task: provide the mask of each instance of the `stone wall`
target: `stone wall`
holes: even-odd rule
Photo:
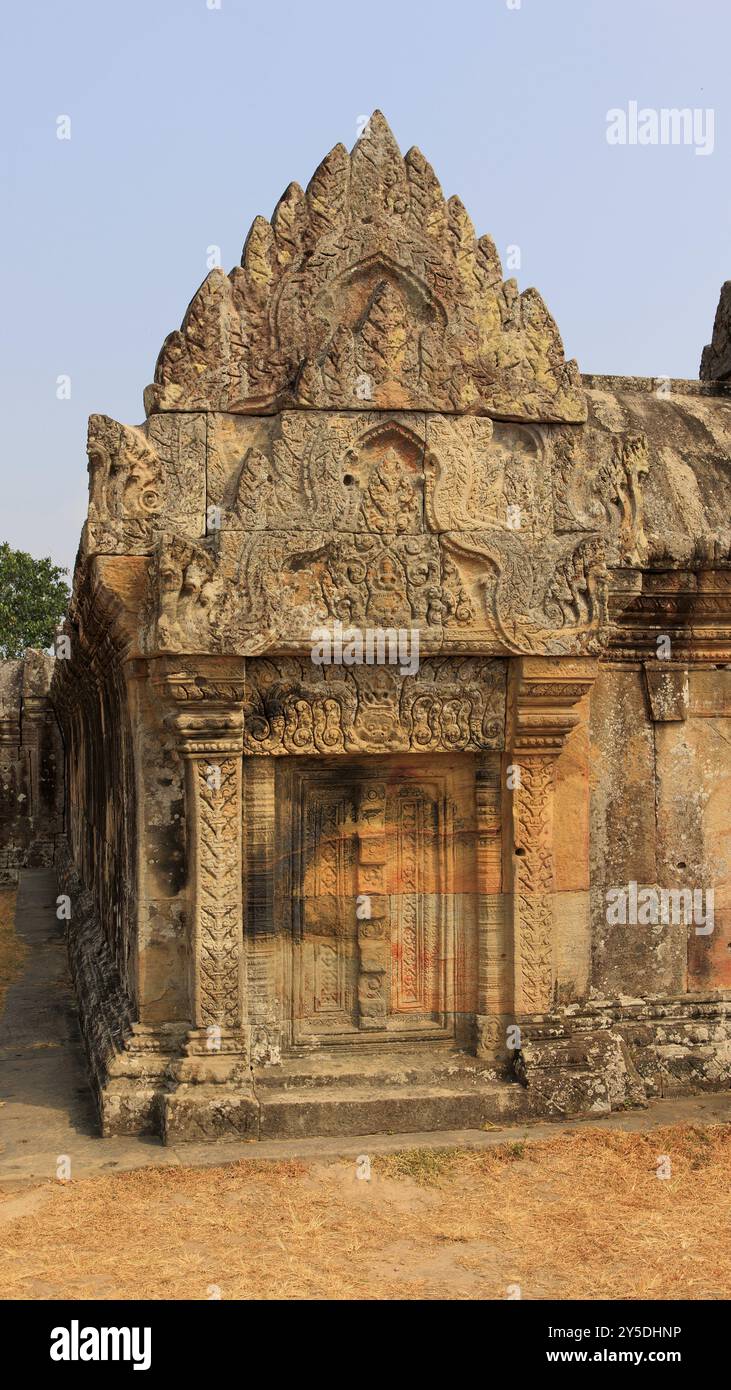
[[[93,904],[96,921],[131,1004],[137,999],[137,858],[140,848],[137,834],[138,760],[133,756],[132,735],[133,704],[118,650],[109,635],[108,615],[98,610],[82,635],[76,615],[69,618],[70,656],[58,662],[53,688],[54,705],[63,733],[66,755],[67,798],[70,810],[65,860]]]
[[[53,658],[39,651],[29,650],[22,659],[0,661],[0,883],[16,883],[19,869],[26,867],[46,867],[54,863],[58,841],[63,831],[64,805],[63,782],[63,753],[59,730],[49,698],[49,689],[54,663]]]
[[[731,666],[688,668],[669,664],[663,675],[666,696],[662,699],[654,682],[654,670],[636,666],[602,666],[591,706],[592,813],[591,856],[593,911],[592,985],[604,995],[670,995],[731,987],[731,922],[729,918],[729,892],[731,884],[731,767],[728,754],[728,714],[731,709]],[[607,892],[632,882],[642,887],[713,891],[713,930],[706,934],[693,923],[607,924]]]
[[[731,1074],[729,911],[731,590],[731,385],[715,378],[695,383],[580,377],[539,294],[504,280],[494,243],[476,235],[459,198],[446,198],[418,149],[403,156],[379,112],[350,154],[336,145],[304,190],[290,184],[270,220],[254,220],[239,268],[210,274],[163,345],[138,427],[93,415],[88,425],[89,500],[67,624],[71,659],[58,662],[52,692],[68,755],[69,836],[60,872],[73,902],[68,943],[104,1133],[157,1129],[166,1139],[470,1126],[504,1115],[604,1111],[675,1090],[727,1085]],[[715,930],[701,935],[692,923],[612,922],[608,897],[630,884],[639,890],[714,890]],[[315,659],[313,633],[338,629],[419,639],[415,668],[384,658]],[[720,361],[726,329],[713,335]]]

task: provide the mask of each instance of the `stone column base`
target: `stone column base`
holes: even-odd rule
[[[172,1086],[160,1099],[160,1132],[164,1143],[174,1143],[226,1138],[257,1139],[259,1135],[259,1107],[254,1094],[246,1035],[240,1030],[205,1029],[189,1030],[184,1047],[184,1055],[172,1063],[167,1072]]]

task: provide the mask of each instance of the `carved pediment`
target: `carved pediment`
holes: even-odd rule
[[[482,417],[408,413],[286,411],[274,417],[211,416],[207,430],[207,536],[197,537],[157,518],[153,534],[152,599],[143,646],[146,650],[227,652],[246,656],[267,651],[306,651],[320,624],[419,630],[423,651],[595,652],[606,640],[607,568],[640,564],[646,547],[642,519],[642,487],[650,462],[644,434],[615,436],[544,428]]]
[[[250,414],[269,414],[283,408],[464,411],[509,419],[574,422],[586,419],[586,407],[576,363],[565,361],[560,335],[538,292],[532,289],[520,294],[513,279],[504,282],[497,252],[489,236],[478,238],[459,198],[445,199],[431,167],[415,147],[403,158],[383,116],[376,111],[351,154],[338,144],[320,165],[306,191],[291,183],[269,222],[257,216],[246,241],[241,264],[229,274],[213,269],[190,304],[181,328],[165,340],[146,399],[147,411],[216,410]]]

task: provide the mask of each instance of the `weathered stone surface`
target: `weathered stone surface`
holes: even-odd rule
[[[68,943],[103,1132],[154,1130],[169,1140],[483,1124],[505,1115],[600,1113],[674,1091],[723,1087],[731,1080],[730,822],[731,604],[731,386],[725,385],[723,322],[714,337],[715,384],[578,377],[537,294],[503,282],[493,244],[476,240],[459,200],[446,201],[420,153],[402,157],[379,114],[351,155],[336,146],[304,193],[291,185],[270,222],[254,222],[240,270],[212,273],[161,352],[143,426],[90,419],[90,499],[67,628],[72,655],[57,663],[51,693],[66,745],[66,842],[58,864],[72,906]],[[26,722],[18,723],[19,672],[0,674],[12,825],[24,820]],[[688,893],[701,892],[701,919],[637,915],[636,907]],[[630,916],[610,914],[621,895]]]
[[[49,690],[54,660],[44,653],[30,649],[21,660],[0,661],[0,885],[17,883],[19,869],[27,867],[45,867],[53,865],[57,841],[63,834],[63,753],[58,725],[49,698]]]
[[[714,324],[712,340],[703,350],[701,361],[700,376],[702,380],[717,381],[731,379],[731,281],[726,281],[722,287]]]
[[[516,1064],[516,1073],[528,1090],[532,1106],[557,1117],[578,1113],[599,1115],[645,1102],[645,1091],[619,1030],[561,1032],[558,1027],[535,1025],[527,1030]]]
[[[566,363],[557,327],[535,289],[520,294],[514,281],[504,281],[496,249],[488,236],[478,240],[460,199],[445,200],[432,169],[417,148],[402,157],[382,114],[375,112],[350,156],[342,145],[335,146],[316,171],[305,193],[294,183],[286,189],[270,222],[256,217],[247,238],[241,264],[228,276],[214,269],[191,302],[181,328],[165,340],[146,399],[147,411],[212,410],[263,415],[293,404],[307,409],[359,409],[468,411],[508,418],[582,421],[586,412],[575,362]]]
[[[162,418],[155,417],[139,428],[121,425],[104,415],[90,416],[87,447],[89,463],[89,511],[82,538],[82,549],[91,553],[149,554],[156,531],[168,528],[195,538],[205,534],[206,444],[206,420],[203,414],[183,414]]]
[[[687,719],[688,713],[689,691],[688,670],[684,667],[672,667],[664,660],[659,660],[655,663],[645,663],[644,668],[645,679],[652,720],[657,723]]]

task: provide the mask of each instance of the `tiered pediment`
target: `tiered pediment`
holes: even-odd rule
[[[557,327],[536,290],[520,293],[514,280],[504,281],[496,248],[488,235],[478,238],[459,198],[445,199],[433,170],[416,147],[403,158],[383,116],[376,111],[351,154],[338,144],[319,166],[306,190],[290,184],[269,222],[257,216],[246,240],[241,265],[229,274],[213,269],[191,302],[182,325],[164,343],[146,399],[147,411],[210,410],[264,415],[291,406],[310,409],[429,410],[486,414],[499,418],[562,422],[584,421],[586,408],[576,363],[566,361]]]

